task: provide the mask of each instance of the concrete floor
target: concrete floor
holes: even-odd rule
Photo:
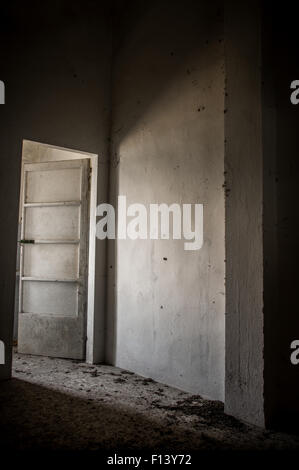
[[[0,435],[0,448],[5,449],[89,450],[100,449],[128,452],[129,449],[141,451],[178,451],[183,452],[195,450],[258,450],[299,449],[299,436],[291,436],[263,430],[245,424],[223,414],[223,403],[204,400],[200,396],[189,394],[142,377],[127,371],[105,365],[93,366],[76,361],[15,354],[13,368],[13,380],[1,383],[0,389],[1,415]]]

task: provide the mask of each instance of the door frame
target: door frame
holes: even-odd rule
[[[89,226],[88,249],[88,271],[87,294],[87,305],[86,332],[87,338],[86,342],[85,361],[89,363],[94,363],[94,346],[95,336],[94,332],[95,320],[95,286],[96,266],[95,262],[96,258],[96,218],[97,196],[98,168],[98,155],[91,153],[52,145],[24,139],[22,143],[21,179],[20,188],[19,213],[19,224],[21,223],[22,213],[22,202],[24,182],[24,163],[38,163],[68,160],[89,159],[91,172],[90,174],[89,203]]]

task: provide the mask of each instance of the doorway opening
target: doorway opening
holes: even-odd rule
[[[97,198],[97,155],[36,142],[23,140],[22,158],[17,259],[14,331],[14,343],[19,353],[83,360],[88,360],[88,349],[92,349],[93,334],[88,334],[92,328],[94,315],[95,218],[90,215],[95,213]]]

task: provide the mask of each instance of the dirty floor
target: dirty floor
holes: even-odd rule
[[[248,426],[223,413],[223,403],[204,400],[198,395],[192,395],[121,369],[104,365],[93,366],[76,361],[15,354],[12,380],[1,384],[0,391],[1,420],[0,425],[0,448],[26,450],[106,450],[128,451],[128,449],[143,451],[178,451],[183,452],[193,450],[299,450],[299,437],[262,430],[252,426]]]

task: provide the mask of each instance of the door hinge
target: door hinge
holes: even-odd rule
[[[88,178],[88,189],[89,193],[91,189],[91,181],[92,169],[93,168],[89,167]]]

